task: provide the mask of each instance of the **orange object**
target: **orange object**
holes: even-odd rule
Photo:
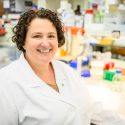
[[[87,11],[86,9],[86,14],[93,14],[93,10],[92,9],[88,9]]]
[[[122,75],[125,75],[125,68],[122,68]]]
[[[71,34],[74,35],[76,35],[78,32],[79,31],[83,36],[85,32],[85,29],[83,28],[75,27],[71,27],[65,26],[65,31],[68,32],[68,30],[71,30]]]

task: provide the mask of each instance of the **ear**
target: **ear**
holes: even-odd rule
[[[23,47],[24,51],[26,48],[25,44],[26,42],[25,40]]]
[[[25,44],[22,46],[25,51],[26,49],[26,48]]]

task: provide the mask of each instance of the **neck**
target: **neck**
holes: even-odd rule
[[[49,84],[56,84],[56,82],[53,68],[51,63],[47,64],[49,65],[44,65],[36,66],[38,65],[32,66],[31,66],[37,76],[46,83]]]
[[[38,76],[43,76],[47,74],[49,74],[49,73],[52,68],[52,67],[51,63],[44,65],[40,64],[42,65],[32,64],[30,64],[30,65],[34,71]]]

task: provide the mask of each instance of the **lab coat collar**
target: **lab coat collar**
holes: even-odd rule
[[[68,92],[67,88],[65,84],[67,82],[66,79],[66,78],[62,71],[61,72],[56,61],[54,60],[53,59],[52,64],[54,69],[56,80],[60,93],[57,92],[49,86],[36,75],[26,60],[23,54],[21,54],[21,55],[18,61],[19,61],[19,67],[18,67],[20,70],[20,75],[22,78],[20,78],[23,83],[24,84],[28,84],[29,87],[36,89],[41,92],[41,87],[42,89],[42,94],[45,96],[59,100],[71,105],[74,107],[75,107],[73,103],[70,98],[69,96],[68,98]],[[24,76],[26,78],[23,78]]]
[[[23,75],[23,77],[28,78],[26,79],[30,79],[29,80],[28,86],[35,88],[36,87],[41,86],[41,82],[46,85],[44,82],[44,81],[41,80],[35,73],[30,66],[26,60],[23,53],[22,55],[21,53],[20,59],[19,57],[19,62],[20,66],[19,66],[21,71]],[[58,66],[55,60],[54,61],[53,59],[52,64],[54,71],[56,79],[57,84],[60,86],[62,85],[63,87],[64,83],[64,82],[66,79],[62,71],[60,71]]]
[[[26,81],[22,81],[25,83],[30,87],[37,87],[41,85],[38,83],[42,82],[40,80],[36,75],[26,60],[23,53],[22,53],[18,61],[19,61],[19,65],[18,69],[19,67],[21,77],[24,77],[21,79]],[[23,76],[22,75],[23,73]]]

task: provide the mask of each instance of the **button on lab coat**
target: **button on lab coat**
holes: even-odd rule
[[[45,83],[45,82],[38,78],[29,65],[22,54],[20,58],[16,61],[12,62],[11,64],[0,70],[0,125],[90,125],[91,122],[96,123],[99,125],[125,125],[125,122],[119,116],[114,113],[107,111],[103,110],[100,104],[93,102],[90,98],[84,82],[73,69],[72,69],[67,65],[62,62],[54,60],[52,62],[55,74],[56,82],[59,89],[59,93]]]

